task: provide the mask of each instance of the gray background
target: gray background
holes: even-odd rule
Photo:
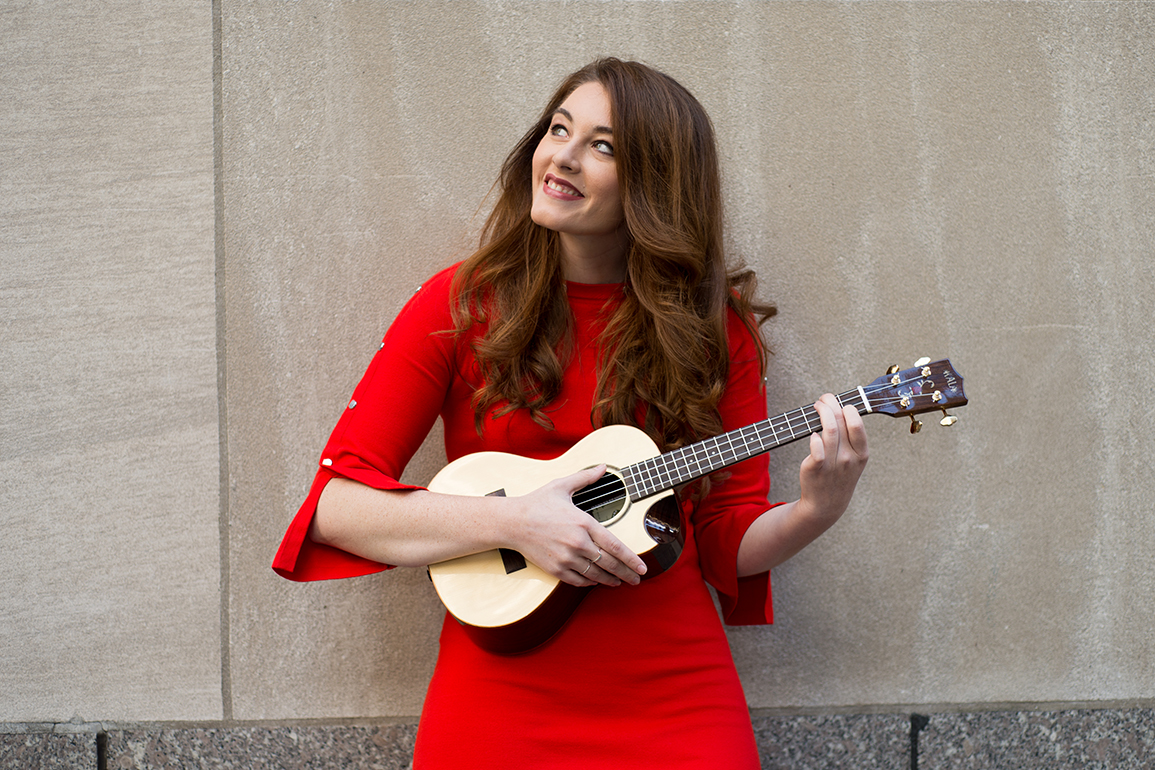
[[[971,397],[956,426],[909,435],[904,421],[869,417],[872,458],[850,511],[834,530],[774,573],[777,624],[729,632],[751,709],[763,714],[1151,705],[1155,698],[1152,379],[1155,371],[1148,321],[1155,306],[1155,6],[1147,2],[252,2],[12,2],[0,6],[0,532],[0,723],[173,722],[416,719],[435,654],[441,608],[420,570],[304,586],[281,580],[268,568],[282,531],[305,493],[323,443],[390,320],[423,278],[471,250],[499,164],[563,76],[600,53],[640,59],[671,74],[696,93],[714,119],[723,156],[731,253],[754,266],[781,316],[770,323],[769,409],[779,413],[923,356],[952,358]],[[771,456],[776,500],[795,497],[801,444]],[[407,475],[422,482],[439,467],[441,448],[433,436]]]

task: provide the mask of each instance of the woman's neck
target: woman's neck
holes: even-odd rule
[[[565,279],[573,282],[591,284],[621,283],[625,280],[626,272],[628,244],[621,237],[609,237],[594,239],[588,237],[578,238],[561,233],[561,254],[562,266]]]

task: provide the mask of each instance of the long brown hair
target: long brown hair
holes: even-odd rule
[[[480,432],[486,412],[503,401],[498,414],[525,407],[539,424],[550,426],[547,409],[560,390],[571,324],[557,234],[531,221],[533,154],[562,102],[583,83],[598,81],[608,92],[614,136],[614,156],[629,237],[626,278],[622,300],[605,328],[592,421],[595,426],[622,423],[640,425],[665,451],[717,433],[721,428],[718,407],[728,376],[727,308],[734,308],[764,352],[757,326],[776,310],[753,300],[756,278],[751,270],[728,270],[723,250],[723,220],[720,175],[712,125],[700,103],[675,80],[643,64],[604,57],[565,78],[537,121],[505,160],[499,179],[499,197],[483,228],[480,247],[456,273],[454,317],[460,333],[483,321],[489,329],[472,343],[483,381],[473,400]]]

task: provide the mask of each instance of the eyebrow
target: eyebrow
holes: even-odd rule
[[[560,113],[571,122],[575,122],[571,113],[563,107],[558,107],[554,114]],[[594,126],[594,133],[603,133],[612,135],[613,131],[610,127],[598,125],[600,126]]]

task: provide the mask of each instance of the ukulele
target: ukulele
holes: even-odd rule
[[[719,470],[823,430],[813,404],[663,454],[644,432],[632,426],[616,425],[596,429],[559,457],[541,461],[501,452],[480,452],[464,456],[445,466],[428,485],[429,490],[446,494],[512,496],[528,494],[555,479],[605,463],[607,470],[600,479],[572,494],[573,503],[609,529],[647,564],[646,580],[671,568],[681,551],[684,537],[675,488]],[[547,641],[561,628],[592,587],[576,587],[556,579],[511,549],[495,549],[432,564],[428,572],[441,601],[478,646],[491,652],[507,654],[523,653]],[[948,427],[958,420],[946,410],[967,404],[962,378],[947,360],[920,359],[910,370],[891,366],[886,375],[837,396],[839,403],[863,414],[880,413],[910,417],[912,434],[923,427],[914,415],[942,410],[941,424]]]

